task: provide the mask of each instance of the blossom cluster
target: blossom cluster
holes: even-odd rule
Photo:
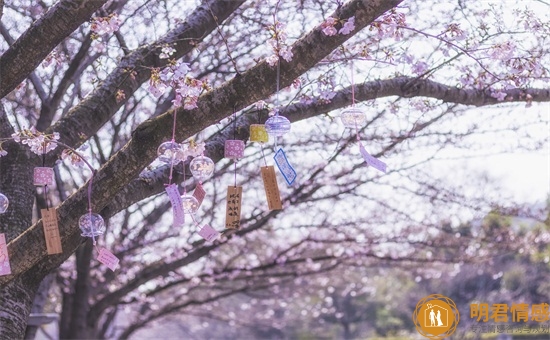
[[[170,60],[169,66],[161,70],[158,68],[152,69],[149,85],[149,91],[154,97],[158,98],[164,94],[168,88],[173,88],[175,92],[175,98],[171,101],[175,107],[183,107],[188,110],[196,108],[199,95],[200,95],[203,90],[208,90],[208,84],[200,80],[193,78],[188,75],[190,69],[188,64],[180,61]]]
[[[105,42],[100,41],[99,37],[103,36],[114,33],[114,32],[118,31],[122,22],[117,13],[115,13],[105,17],[97,17],[92,19],[91,30],[93,32],[92,37],[94,41],[93,48],[97,53],[101,53],[105,51],[107,47]]]
[[[341,20],[331,17],[327,18],[321,25],[323,33],[328,36],[333,36],[337,34],[346,35],[351,33],[355,28],[355,17],[353,16],[346,20]],[[338,30],[336,29],[336,25],[340,24],[343,26]]]
[[[99,35],[103,35],[113,33],[119,30],[120,26],[122,22],[117,13],[113,13],[106,17],[97,17],[92,19],[91,29],[95,34]]]
[[[36,130],[34,126],[29,129],[25,129],[19,132],[13,133],[11,136],[15,142],[28,145],[35,154],[41,155],[53,150],[57,147],[57,141],[60,137],[57,132],[50,134],[45,134]],[[5,156],[7,153],[3,148],[0,152],[0,156]]]
[[[63,150],[61,157],[62,160],[69,160],[69,161],[73,166],[80,167],[84,167],[86,164],[85,160],[86,156],[83,156],[81,152],[86,150],[88,149],[88,145],[83,145],[79,148],[78,152],[73,151],[75,150],[67,149]]]
[[[403,37],[402,27],[407,27],[406,18],[403,13],[399,13],[393,10],[386,14],[380,19],[376,21],[371,24],[370,30],[376,30],[379,39],[388,38],[393,38],[397,41],[400,41]]]
[[[278,62],[281,56],[285,61],[289,62],[293,59],[293,54],[290,47],[287,42],[287,36],[284,29],[285,28],[284,24],[278,21],[273,25],[269,26],[268,29],[271,33],[271,37],[268,42],[272,49],[274,54],[273,54],[266,59],[266,62],[271,66],[275,66]]]

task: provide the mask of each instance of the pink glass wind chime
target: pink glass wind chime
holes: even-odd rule
[[[195,218],[196,213],[200,207],[206,195],[206,193],[202,185],[203,181],[211,177],[214,171],[214,162],[208,157],[204,156],[204,143],[197,144],[192,141],[188,145],[175,142],[176,113],[174,110],[173,115],[173,128],[171,141],[162,143],[157,150],[158,160],[170,166],[169,182],[164,186],[171,203],[173,215],[173,224],[174,228],[180,228],[185,222],[185,215],[189,215],[198,229],[198,234],[208,241],[213,241],[219,237],[219,233],[213,228],[207,224],[201,227]],[[187,193],[185,185],[185,164],[188,157],[194,157],[189,164],[189,169],[193,176],[198,182],[192,196]],[[181,161],[183,172],[183,193],[181,196],[178,184],[172,183],[174,166],[178,165]]]
[[[63,252],[58,224],[57,210],[53,207],[50,207],[47,194],[48,186],[54,185],[54,173],[53,168],[45,167],[45,156],[47,152],[54,149],[58,145],[65,147],[71,157],[77,157],[91,169],[91,177],[88,184],[88,212],[79,218],[79,226],[82,236],[92,238],[94,246],[97,252],[97,260],[105,265],[109,268],[114,271],[118,265],[119,259],[107,249],[97,247],[97,237],[102,235],[105,231],[105,223],[101,215],[93,213],[91,201],[93,178],[95,171],[89,162],[77,151],[59,141],[59,134],[55,133],[50,135],[46,135],[31,128],[13,134],[11,139],[16,142],[26,141],[21,143],[30,145],[32,151],[42,156],[42,166],[33,168],[33,184],[36,186],[42,186],[46,207],[45,209],[41,209],[41,213],[44,236],[48,255],[59,254]],[[8,251],[4,234],[0,234],[0,275],[7,275],[11,274]],[[0,214],[6,213],[9,207],[9,201],[5,194],[0,193]],[[1,148],[1,143],[7,140],[2,140],[0,143],[0,152],[2,156],[8,153]]]

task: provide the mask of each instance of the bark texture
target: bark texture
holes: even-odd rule
[[[1,73],[0,82],[0,98],[2,98],[11,91],[28,76],[57,45],[83,23],[91,18],[93,13],[106,3],[107,0],[62,0],[52,7],[23,34],[0,58],[0,69]]]

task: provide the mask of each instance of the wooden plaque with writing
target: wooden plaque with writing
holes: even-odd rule
[[[225,227],[228,229],[239,229],[240,225],[242,190],[242,186],[228,186],[227,192],[227,196],[226,213],[226,218]]]
[[[261,175],[263,180],[265,192],[269,210],[282,210],[282,203],[280,197],[280,193],[277,182],[276,177],[275,171],[273,166],[266,166],[261,168]]]
[[[56,212],[57,211],[53,208],[49,209],[41,209],[41,213],[44,233],[46,244],[48,254],[57,254],[62,253],[62,249],[60,237]]]

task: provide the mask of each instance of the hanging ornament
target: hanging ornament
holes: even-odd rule
[[[173,141],[163,142],[158,148],[157,153],[159,161],[169,164],[175,165],[184,160],[185,153],[184,152],[181,145]]]
[[[366,123],[367,119],[366,114],[360,109],[356,107],[351,107],[343,110],[340,116],[342,122],[345,127],[355,129],[361,127]]]
[[[214,171],[214,162],[209,158],[203,155],[196,157],[190,162],[189,167],[192,174],[199,182],[203,182],[205,180],[211,177]]]
[[[268,119],[265,123],[265,128],[268,134],[273,137],[277,137],[282,136],[287,133],[291,130],[291,123],[286,117],[276,114]]]
[[[105,230],[105,224],[103,218],[99,214],[91,212],[81,216],[79,220],[79,226],[82,232],[82,236],[86,237],[90,237],[94,238],[103,234]]]
[[[8,208],[9,204],[9,200],[4,194],[0,193],[0,214],[2,214],[6,212]]]
[[[5,234],[1,233],[0,234],[0,276],[8,275],[11,274],[11,266],[10,266],[8,250],[6,241],[5,236]]]
[[[53,168],[45,167],[36,167],[34,168],[33,177],[33,184],[36,186],[43,186],[47,185],[52,186],[54,182],[54,175]]]
[[[182,205],[184,213],[193,215],[197,212],[200,206],[200,205],[197,199],[191,195],[184,194],[181,198]]]
[[[224,156],[225,158],[236,159],[242,158],[244,154],[244,142],[241,140],[226,140],[225,143]]]
[[[265,125],[261,124],[251,124],[250,127],[250,141],[253,142],[267,143],[268,141],[268,134]]]

